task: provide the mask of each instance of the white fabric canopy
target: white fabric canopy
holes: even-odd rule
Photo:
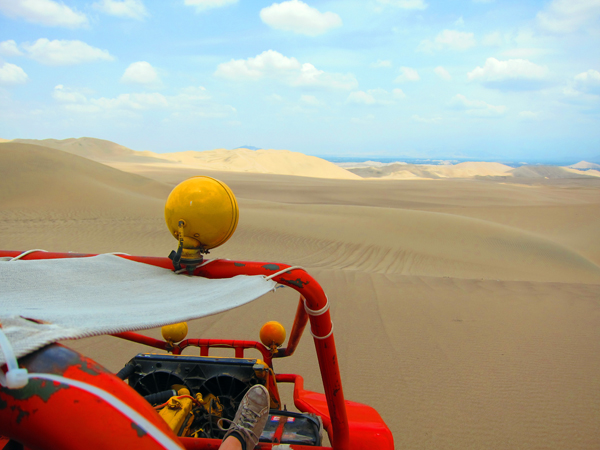
[[[64,339],[71,339],[151,328],[207,316],[235,308],[256,299],[274,288],[277,283],[262,276],[238,276],[226,279],[208,279],[177,274],[170,270],[128,260],[112,255],[100,255],[95,257],[36,260],[0,261],[0,323],[18,359],[48,344]],[[3,355],[0,351],[0,365],[5,363]],[[33,319],[44,323],[37,323],[27,319]]]

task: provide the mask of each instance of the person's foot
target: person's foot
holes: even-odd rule
[[[248,391],[242,400],[234,418],[223,439],[223,441],[231,435],[239,439],[244,450],[252,450],[257,445],[268,418],[270,398],[268,390],[263,385],[253,385]],[[218,426],[222,429],[220,422],[228,419],[221,419]]]

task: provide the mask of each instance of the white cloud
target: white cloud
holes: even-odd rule
[[[600,95],[600,72],[592,69],[579,74],[574,77],[576,91],[577,90],[581,92],[597,95]]]
[[[392,66],[392,61],[390,60],[377,60],[376,62],[371,64],[371,67],[376,68],[391,68]]]
[[[8,40],[6,41],[0,42],[0,55],[7,56],[19,56],[23,54],[18,48],[17,43],[13,40]]]
[[[420,80],[420,76],[416,70],[409,67],[400,67],[400,75],[394,80],[395,82],[418,81]]]
[[[243,60],[232,60],[226,63],[219,64],[215,72],[216,76],[236,81],[257,80],[268,78],[273,78],[285,84],[293,86],[307,86],[340,89],[352,89],[357,87],[358,83],[353,74],[328,73],[318,69],[310,63],[301,63],[294,57],[289,58],[273,50],[268,50],[256,56]]]
[[[130,18],[140,20],[142,20],[149,15],[142,0],[125,0],[121,1],[113,0],[104,0],[92,4],[94,8],[104,13],[115,16],[125,18]]]
[[[406,97],[406,95],[401,89],[397,88],[396,88],[392,90],[392,97],[395,99],[402,99]]]
[[[464,111],[469,115],[480,117],[491,117],[503,115],[507,109],[505,106],[497,106],[489,104],[483,101],[475,100],[470,100],[461,94],[457,94],[452,99],[449,106],[455,109]]]
[[[509,49],[502,52],[501,55],[510,58],[514,58],[521,59],[542,56],[551,53],[551,50],[540,48],[515,48],[513,49]]]
[[[588,25],[592,25],[600,16],[600,0],[553,0],[545,9],[537,14],[537,20],[540,27],[548,31],[556,33],[568,33],[576,31]]]
[[[423,123],[436,123],[441,121],[443,119],[440,117],[434,117],[428,118],[422,117],[418,115],[413,115],[412,118],[415,121]]]
[[[269,101],[276,102],[281,102],[284,100],[283,97],[277,94],[272,94],[268,96],[265,98]]]
[[[10,18],[22,18],[29,22],[36,23],[48,26],[57,26],[71,28],[78,28],[88,25],[88,20],[85,14],[75,11],[62,3],[50,0],[0,0],[0,11]]]
[[[26,83],[28,79],[27,75],[22,68],[16,65],[8,63],[5,63],[0,66],[0,85],[14,85]]]
[[[84,94],[71,89],[66,88],[62,85],[56,85],[52,94],[52,97],[58,101],[64,103],[87,103],[87,99]]]
[[[540,116],[538,112],[528,111],[522,111],[518,113],[518,118],[522,120],[534,120],[539,119],[539,115]]]
[[[103,50],[91,46],[81,41],[75,40],[56,40],[50,41],[44,37],[31,44],[26,43],[21,46],[26,51],[29,57],[45,65],[71,65],[94,62],[103,60],[110,61],[114,60],[107,50]]]
[[[326,12],[322,13],[316,9],[299,0],[290,0],[279,3],[274,3],[270,6],[262,9],[260,12],[260,17],[262,21],[271,27],[280,30],[289,31],[310,36],[315,36],[326,32],[342,25],[342,19],[336,14],[332,12]]]
[[[472,71],[467,74],[469,81],[476,80],[481,82],[489,87],[512,90],[519,90],[538,89],[542,87],[548,73],[548,69],[544,67],[523,59],[512,59],[504,61],[500,61],[495,58],[488,58],[483,67],[477,67]]]
[[[311,95],[301,95],[300,100],[303,103],[311,106],[320,107],[325,105],[322,101],[318,100],[315,96]]]
[[[125,114],[130,116],[135,113],[139,114],[145,111],[165,111],[173,117],[182,118],[190,116],[208,118],[222,118],[230,116],[236,112],[235,108],[228,105],[216,104],[212,102],[204,87],[189,87],[182,90],[177,95],[169,96],[154,92],[146,93],[126,93],[110,98],[105,97],[93,98],[88,98],[81,93],[67,88],[62,85],[57,85],[53,92],[53,97],[62,103],[65,109],[80,113],[106,113],[112,115],[116,113]]]
[[[428,53],[432,53],[435,51],[440,51],[448,49],[452,50],[463,51],[472,47],[476,44],[473,33],[464,32],[446,29],[439,33],[433,41],[427,39],[422,41],[417,47],[417,51]]]
[[[188,6],[192,6],[196,8],[196,12],[201,12],[209,9],[222,7],[237,3],[237,0],[184,0],[184,4]]]
[[[138,84],[150,87],[161,86],[161,81],[156,71],[151,64],[145,61],[131,63],[125,71],[120,81],[127,84]]]
[[[373,90],[361,91],[355,91],[350,93],[346,101],[350,103],[369,105],[391,105],[395,103],[395,100],[401,99],[407,97],[401,89],[394,89],[391,93],[383,89],[371,89]]]
[[[500,32],[496,31],[495,32],[489,33],[485,35],[481,41],[483,45],[488,46],[499,46],[503,45],[504,41]]]
[[[424,10],[429,6],[422,0],[378,0],[378,2],[387,5],[395,6],[402,9],[415,10]]]
[[[447,80],[451,80],[451,78],[452,78],[450,74],[444,67],[440,66],[439,66],[435,68],[434,71],[441,79]]]
[[[454,23],[454,25],[459,26],[464,26],[464,20],[462,16],[460,16]]]

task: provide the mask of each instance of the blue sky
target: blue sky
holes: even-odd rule
[[[265,148],[288,149],[314,155],[349,156],[461,157],[504,160],[578,160],[600,156],[600,0],[493,1],[377,0],[352,1],[166,0],[94,0],[90,1],[0,0],[0,138],[61,138],[89,136],[115,141],[134,149],[161,152],[237,147],[245,144]]]

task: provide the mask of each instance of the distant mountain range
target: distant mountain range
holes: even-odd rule
[[[252,146],[248,145],[245,145],[238,147],[233,150],[242,149],[257,150],[261,150],[262,148]]]

